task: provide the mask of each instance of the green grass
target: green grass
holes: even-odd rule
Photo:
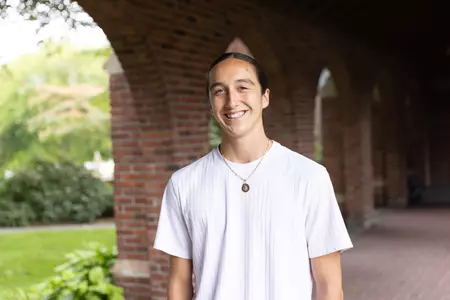
[[[88,229],[53,231],[39,231],[19,233],[0,234],[0,299],[2,299],[2,293],[7,293],[12,291],[16,288],[27,288],[46,279],[47,277],[52,276],[54,267],[66,261],[64,255],[74,250],[83,248],[85,243],[90,242],[99,242],[109,247],[113,246],[116,242],[115,229]]]

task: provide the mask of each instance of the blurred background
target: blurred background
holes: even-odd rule
[[[164,185],[173,172],[205,154],[220,143],[219,127],[210,116],[205,92],[205,76],[209,64],[224,51],[233,51],[251,54],[262,64],[269,78],[271,104],[265,112],[264,121],[269,137],[324,165],[330,173],[338,202],[356,247],[342,255],[345,300],[450,299],[450,63],[449,17],[438,3],[422,1],[386,1],[367,2],[338,0],[224,1],[182,0],[140,1],[0,0],[0,215],[0,299],[164,299],[168,272],[168,257],[152,249]]]

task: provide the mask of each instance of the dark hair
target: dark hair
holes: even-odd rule
[[[209,97],[209,76],[210,72],[215,66],[221,62],[230,58],[234,58],[242,60],[248,62],[253,65],[255,69],[258,81],[261,86],[261,92],[263,95],[268,87],[268,81],[266,76],[261,66],[255,59],[248,55],[242,53],[232,52],[228,52],[223,54],[214,61],[210,67],[207,74],[207,82],[206,89],[208,99]]]

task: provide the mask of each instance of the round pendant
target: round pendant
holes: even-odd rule
[[[247,192],[249,191],[250,187],[247,183],[244,183],[242,186],[242,191],[246,193]]]

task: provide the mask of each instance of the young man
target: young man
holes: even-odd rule
[[[329,175],[324,167],[270,139],[265,134],[262,115],[263,111],[269,104],[269,91],[266,77],[257,62],[247,55],[236,53],[226,53],[216,60],[209,71],[207,88],[212,113],[220,126],[222,134],[222,143],[205,156],[178,171],[170,178],[163,197],[160,218],[154,247],[171,256],[171,267],[168,295],[169,300],[248,300],[311,300],[314,281],[316,283],[316,300],[343,300],[341,277],[340,252],[353,247],[340,212]],[[193,295],[192,274],[195,274],[195,296]]]

